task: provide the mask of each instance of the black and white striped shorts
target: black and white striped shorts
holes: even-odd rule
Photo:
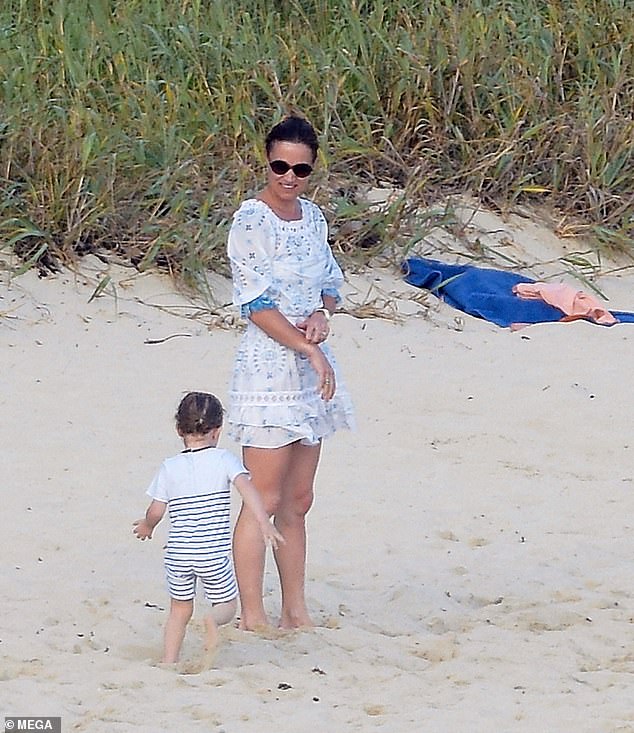
[[[168,586],[170,597],[176,600],[188,601],[195,599],[197,579],[203,587],[205,598],[213,604],[231,601],[237,597],[237,584],[231,555],[219,558],[171,557],[165,557],[165,566]]]

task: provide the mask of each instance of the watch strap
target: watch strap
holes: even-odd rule
[[[326,308],[322,307],[315,310],[314,313],[318,313],[318,312],[322,313],[328,322],[329,322],[332,316],[331,312]]]

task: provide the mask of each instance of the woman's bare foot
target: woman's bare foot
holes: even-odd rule
[[[260,638],[274,640],[282,637],[287,630],[283,629],[280,627],[276,627],[270,624],[267,619],[267,623],[248,628],[241,623],[237,625],[237,628],[244,631],[248,631],[255,634]]]
[[[305,610],[298,612],[288,612],[282,611],[279,626],[282,629],[295,629],[314,628],[314,624],[307,611]]]
[[[243,614],[239,619],[238,626],[239,629],[245,631],[250,631],[259,632],[265,629],[271,628],[271,625],[266,615],[246,618]]]

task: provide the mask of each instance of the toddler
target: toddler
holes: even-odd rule
[[[210,612],[205,618],[205,646],[210,653],[217,644],[218,626],[230,622],[236,611],[237,588],[232,559],[230,513],[230,487],[232,483],[256,518],[265,543],[270,543],[275,551],[284,540],[269,518],[258,492],[239,458],[229,451],[217,447],[223,420],[223,407],[216,397],[208,393],[190,392],[182,399],[176,414],[176,428],[186,448],[179,454],[164,461],[146,493],[152,498],[144,518],[134,521],[134,534],[141,540],[149,539],[168,508],[171,527],[165,551],[165,566],[171,603],[164,633],[163,663],[177,662],[188,622],[192,617],[197,579],[202,584],[206,598],[211,604]]]

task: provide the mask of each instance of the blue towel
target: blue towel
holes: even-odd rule
[[[512,292],[513,286],[519,283],[532,283],[536,280],[510,272],[467,265],[453,265],[426,258],[411,258],[403,261],[402,268],[406,282],[415,286],[427,289],[450,305],[470,315],[484,319],[505,328],[514,323],[532,324],[536,323],[560,321],[564,316],[561,310],[542,301],[530,300],[523,300]],[[634,313],[610,311],[619,322],[634,323]]]

